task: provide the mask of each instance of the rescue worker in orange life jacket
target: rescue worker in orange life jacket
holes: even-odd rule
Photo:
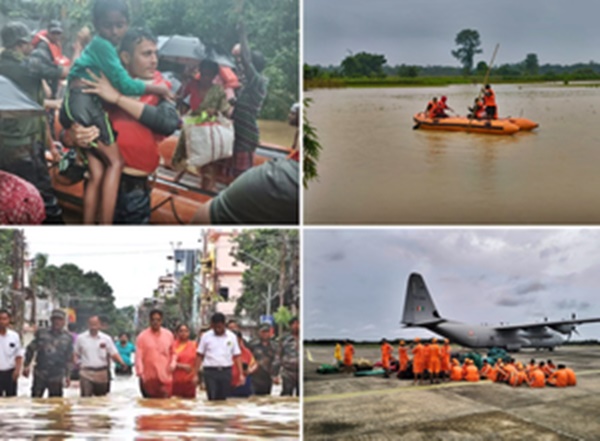
[[[447,109],[453,112],[455,111],[447,105],[447,98],[446,96],[442,96],[439,101],[437,106],[436,113],[436,117],[441,118],[449,117],[448,116],[445,111]]]
[[[485,114],[485,108],[483,104],[483,100],[479,98],[476,98],[472,107],[469,107],[468,110],[470,111],[469,118],[480,119],[484,118]]]
[[[486,115],[488,119],[497,119],[497,107],[495,97],[495,93],[488,83],[482,90],[483,96],[483,101],[485,108]]]
[[[438,101],[437,97],[433,97],[431,101],[428,104],[426,108],[425,113],[428,118],[436,118],[438,106]]]

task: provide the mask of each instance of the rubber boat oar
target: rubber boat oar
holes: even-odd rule
[[[498,42],[493,53],[493,55],[489,65],[488,64],[488,69],[484,78],[483,84],[484,88],[485,86],[488,82],[489,76],[491,72],[492,67],[495,60],[496,55],[499,48],[499,44]],[[481,90],[478,96],[478,99],[481,99],[482,95],[482,94]]]

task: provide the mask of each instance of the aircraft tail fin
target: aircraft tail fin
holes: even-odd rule
[[[407,326],[417,326],[432,325],[444,321],[437,311],[422,276],[416,273],[412,273],[409,277],[407,286],[405,302],[403,314],[402,323]]]

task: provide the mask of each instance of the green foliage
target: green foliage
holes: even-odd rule
[[[466,75],[470,75],[473,67],[473,63],[474,55],[483,52],[479,47],[481,45],[480,38],[478,31],[470,29],[464,29],[458,33],[455,39],[455,44],[460,47],[455,50],[451,51],[452,55],[459,60],[459,61],[463,66],[463,73]]]
[[[275,311],[280,301],[281,296],[283,296],[283,305],[289,308],[293,305],[297,308],[299,287],[298,230],[291,230],[260,229],[243,231],[234,240],[237,245],[235,253],[235,258],[249,267],[242,275],[243,294],[238,300],[236,305],[235,314],[239,316],[244,309],[249,317],[257,321],[260,315],[265,314],[267,308],[268,286],[270,282],[272,287],[271,311]]]
[[[488,69],[488,66],[486,62],[485,61],[481,61],[477,63],[476,70],[476,75],[484,77]]]
[[[419,68],[418,66],[402,64],[398,69],[397,72],[399,77],[414,78],[416,78],[419,74]]]
[[[12,271],[12,252],[14,229],[2,229],[0,232],[0,289],[4,288],[9,282]]]
[[[364,52],[360,52],[359,54],[347,56],[342,62],[341,65],[344,76],[353,78],[360,77],[366,77],[370,78],[375,77],[384,77],[383,67],[387,61],[384,55],[372,54]]]
[[[537,75],[539,71],[539,63],[537,55],[534,53],[530,53],[529,55],[528,53],[524,62],[524,66],[525,74],[530,75]]]
[[[304,101],[303,126],[303,182],[305,189],[310,181],[318,178],[317,165],[320,154],[322,150],[322,146],[319,142],[316,130],[311,124],[307,116],[307,110],[310,105],[311,99],[305,97]]]
[[[123,317],[119,315],[114,304],[113,290],[100,274],[94,271],[85,272],[75,264],[68,263],[60,266],[50,265],[36,268],[35,273],[36,293],[50,294],[58,298],[62,307],[69,307],[75,309],[77,317],[76,328],[80,330],[86,329],[89,317],[96,315],[105,315],[109,320],[111,333],[115,333],[115,326],[118,322],[123,327]],[[43,262],[45,257],[39,255],[35,257],[36,262]]]
[[[286,328],[288,327],[290,321],[294,316],[290,310],[284,306],[280,306],[277,311],[273,314],[276,324],[281,325]]]
[[[270,80],[268,93],[260,118],[285,120],[290,106],[299,99],[299,11],[298,0],[258,0],[242,2],[237,0],[128,0],[132,25],[149,27],[156,35],[193,35],[199,37],[207,46],[212,47],[225,54],[229,54],[232,47],[239,42],[237,27],[240,20],[244,20],[251,48],[259,50],[264,54],[267,64],[264,73]],[[65,28],[65,53],[70,54],[70,44],[74,41],[77,31],[84,25],[91,26],[90,11],[93,0],[0,0],[0,10],[6,15],[38,21],[40,29],[51,19],[61,19]]]

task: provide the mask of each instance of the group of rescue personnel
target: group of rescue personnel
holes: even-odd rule
[[[559,387],[575,386],[577,382],[574,371],[562,364],[555,366],[551,360],[536,362],[533,358],[526,367],[512,358],[506,363],[499,357],[493,365],[484,359],[481,369],[476,365],[473,359],[466,358],[462,366],[457,358],[452,358],[450,343],[448,339],[444,339],[442,345],[438,344],[438,339],[434,338],[429,342],[424,343],[417,337],[410,348],[403,339],[399,341],[397,361],[393,358],[394,347],[384,338],[381,342],[381,367],[384,371],[384,376],[388,378],[391,372],[397,371],[397,377],[402,378],[410,377],[411,367],[414,379],[413,384],[422,384],[427,376],[431,384],[438,383],[442,381],[464,381],[475,382],[485,379],[499,383],[505,383],[515,387],[523,385],[538,389],[546,386]],[[355,350],[350,340],[345,340],[342,354],[342,346],[339,342],[335,347],[334,357],[342,365],[345,372],[353,372]]]
[[[495,98],[495,93],[488,83],[481,91],[480,95],[476,98],[475,98],[473,106],[468,108],[469,112],[468,117],[472,119],[497,119],[498,115],[497,106]],[[440,118],[448,117],[446,110],[449,110],[454,113],[456,112],[447,105],[447,96],[443,96],[439,99],[435,97],[428,103],[424,113],[431,119]]]

